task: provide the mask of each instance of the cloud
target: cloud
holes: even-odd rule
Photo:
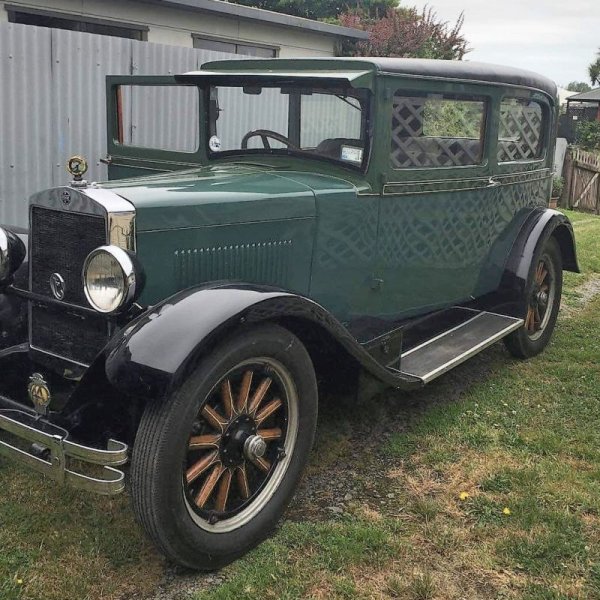
[[[574,80],[588,81],[587,66],[594,60],[600,45],[600,0],[501,0],[403,0],[402,6],[416,5],[420,9],[427,5],[437,13],[439,18],[454,23],[462,11],[465,16],[464,33],[473,50],[465,59],[492,62],[533,70],[548,76],[562,85]]]

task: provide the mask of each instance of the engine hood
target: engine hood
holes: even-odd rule
[[[173,172],[141,178],[108,182],[101,185],[131,202],[136,208],[136,227],[138,232],[249,222],[315,217],[316,213],[315,196],[322,192],[356,192],[356,184],[338,177],[269,166],[230,163],[223,165],[197,168],[193,170]]]

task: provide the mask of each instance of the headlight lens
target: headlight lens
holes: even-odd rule
[[[139,287],[139,278],[134,264],[127,252],[115,246],[103,246],[91,252],[86,259],[83,270],[83,279],[85,295],[94,309],[102,313],[114,313],[126,307],[134,300]]]
[[[25,245],[17,235],[0,227],[0,284],[5,283],[16,270],[21,266],[26,255]]]
[[[9,243],[8,236],[4,229],[0,228],[0,282],[1,282],[8,278],[10,270]]]

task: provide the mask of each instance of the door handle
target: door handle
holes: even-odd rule
[[[495,177],[490,177],[489,180],[487,188],[492,188],[497,187],[501,185],[501,182],[494,178]]]

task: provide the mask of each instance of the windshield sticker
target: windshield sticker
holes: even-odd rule
[[[221,141],[218,136],[212,136],[209,141],[209,147],[212,152],[219,152],[221,149]]]
[[[341,160],[351,162],[358,163],[362,163],[363,159],[363,149],[350,146],[343,145],[341,148]]]

